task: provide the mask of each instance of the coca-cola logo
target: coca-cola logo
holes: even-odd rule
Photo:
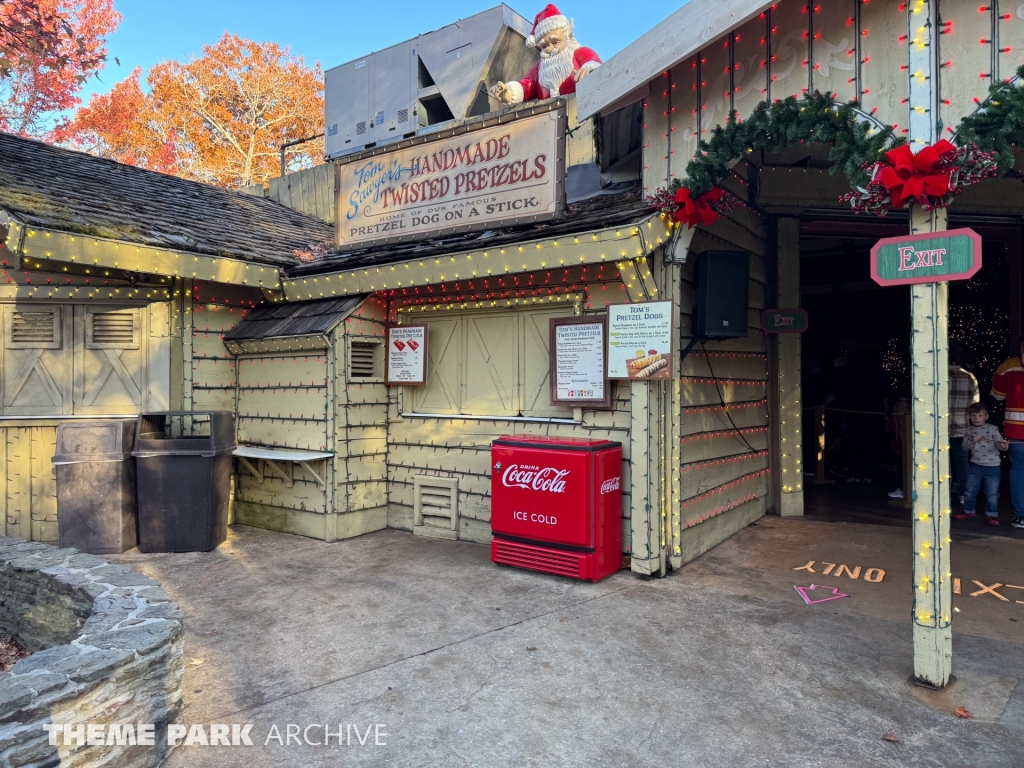
[[[542,468],[526,465],[511,464],[507,467],[502,476],[502,483],[507,487],[517,487],[554,493],[565,493],[566,480],[569,470],[561,470],[551,467]]]
[[[610,478],[602,482],[600,490],[601,495],[607,494],[620,489],[620,477]]]

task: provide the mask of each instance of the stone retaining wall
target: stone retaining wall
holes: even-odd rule
[[[157,582],[118,565],[75,551],[0,536],[0,630],[14,633],[33,654],[17,662],[10,673],[0,673],[0,765],[36,768],[67,765],[110,768],[158,766],[167,755],[165,729],[181,708],[182,646],[182,614]],[[155,724],[155,745],[119,744],[111,728],[104,729],[103,744],[66,743],[62,733],[51,746],[45,724],[100,725]]]

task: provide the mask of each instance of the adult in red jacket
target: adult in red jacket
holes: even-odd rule
[[[1005,413],[1003,429],[1003,435],[1009,442],[1009,455],[1011,463],[1010,478],[1010,494],[1016,517],[1012,524],[1016,528],[1024,528],[1024,363],[1024,343],[1022,343],[1021,356],[1009,359],[998,368],[993,378],[991,394],[996,399],[1005,401]]]
[[[490,90],[491,96],[504,103],[514,105],[522,102],[575,93],[577,82],[602,63],[596,52],[579,44],[574,37],[572,20],[567,19],[554,5],[550,4],[536,16],[532,31],[526,42],[528,46],[540,48],[540,59],[522,80],[496,83]]]

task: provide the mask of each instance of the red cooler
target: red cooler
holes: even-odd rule
[[[622,568],[622,502],[621,493],[622,451],[620,443],[605,440],[563,439],[544,437],[501,437],[493,442],[491,454],[492,469],[491,556],[493,562],[591,581],[600,580]]]

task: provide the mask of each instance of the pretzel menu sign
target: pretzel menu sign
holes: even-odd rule
[[[387,331],[387,341],[385,382],[389,385],[425,385],[427,373],[427,343],[428,337],[426,325],[409,325],[407,326],[388,326]]]
[[[672,370],[672,327],[673,305],[671,301],[613,304],[608,306],[608,379],[670,379]]]

